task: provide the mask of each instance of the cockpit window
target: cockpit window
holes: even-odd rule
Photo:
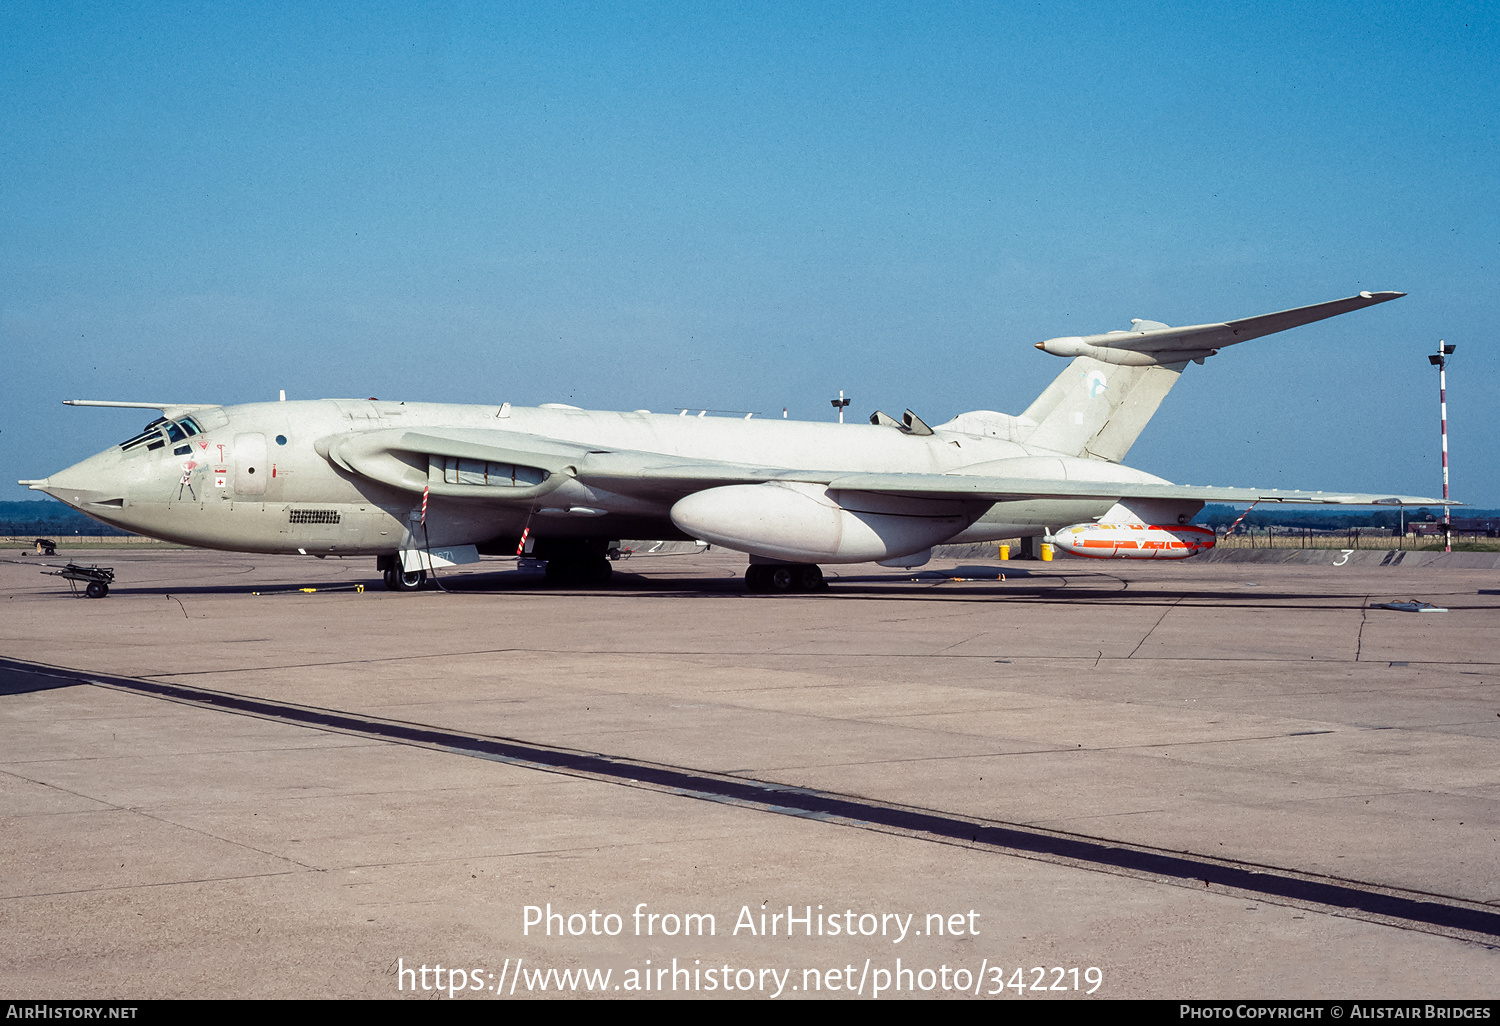
[[[138,434],[119,444],[122,450],[129,451],[143,445],[148,449],[160,448],[169,439],[174,445],[202,432],[201,426],[192,418],[184,418],[175,422],[163,417],[152,421]],[[161,438],[161,431],[166,432],[167,440]]]
[[[168,421],[163,417],[152,421],[137,435],[119,444],[122,450],[130,450],[153,439],[157,439],[157,444],[149,447],[156,448],[163,444],[160,440],[159,427]]]

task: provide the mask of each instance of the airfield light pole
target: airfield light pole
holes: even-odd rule
[[[1449,475],[1446,408],[1446,359],[1455,352],[1456,345],[1445,344],[1440,338],[1437,353],[1428,357],[1430,363],[1438,368],[1440,389],[1440,423],[1443,485],[1445,552],[1451,552],[1450,509],[1448,505],[1449,495]]]
[[[851,400],[844,397],[844,391],[840,390],[838,399],[831,401],[831,405],[838,410],[839,420],[840,425],[844,423],[844,412],[846,407],[850,404]]]

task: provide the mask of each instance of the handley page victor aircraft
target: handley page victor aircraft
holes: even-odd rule
[[[1430,498],[1175,485],[1120,463],[1184,368],[1233,344],[1397,298],[1398,292],[1362,292],[1358,296],[1236,321],[1179,327],[1135,319],[1130,330],[1051,339],[1035,347],[1073,360],[1020,417],[978,410],[931,428],[909,410],[898,420],[878,411],[863,425],[584,410],[557,404],[528,408],[332,399],[236,405],[69,401],[71,405],[141,407],[162,412],[139,435],[44,480],[22,482],[107,523],[168,541],[235,551],[376,557],[389,588],[416,589],[433,567],[474,561],[482,554],[525,554],[546,562],[549,579],[567,582],[607,582],[611,539],[700,540],[748,553],[747,585],[753,590],[806,590],[823,585],[819,563],[882,562],[920,566],[934,545],[1039,536],[1074,554],[1119,558],[1182,558],[1213,546],[1213,533],[1188,523],[1207,501],[1433,505]]]

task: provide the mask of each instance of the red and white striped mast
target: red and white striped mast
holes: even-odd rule
[[[1448,503],[1449,497],[1449,474],[1446,399],[1446,359],[1456,350],[1456,345],[1448,345],[1439,339],[1437,355],[1429,356],[1429,361],[1439,369],[1441,442],[1444,512],[1445,552],[1451,552],[1451,526]]]

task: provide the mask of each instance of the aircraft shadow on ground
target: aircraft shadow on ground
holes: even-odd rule
[[[653,576],[618,568],[610,585],[587,587],[550,585],[541,573],[510,570],[439,576],[418,595],[396,596],[415,601],[438,591],[468,595],[525,594],[612,597],[631,595],[647,598],[700,597],[744,597],[767,601],[795,598],[826,600],[918,600],[930,602],[1037,603],[1064,605],[1182,605],[1186,608],[1279,609],[1328,609],[1350,604],[1359,609],[1373,599],[1363,591],[1338,594],[1301,590],[1257,588],[1253,593],[1238,589],[1190,590],[1139,587],[1111,574],[1095,571],[998,570],[992,567],[961,567],[950,570],[829,577],[829,589],[808,593],[748,595],[740,575],[705,577]],[[236,595],[261,598],[294,595],[322,595],[355,592],[361,585],[366,593],[387,594],[382,582],[373,576],[328,582],[281,582],[261,585],[223,584],[160,587],[120,583],[111,589],[111,596],[150,596]],[[1445,599],[1448,608],[1467,608]]]
[[[0,664],[0,696],[10,696],[78,686],[84,682],[77,680],[44,675],[32,670],[20,670]]]
[[[864,829],[890,830],[1053,862],[1152,877],[1181,885],[1231,888],[1240,892],[1321,905],[1350,914],[1469,932],[1486,941],[1500,936],[1500,913],[1465,899],[1432,893],[1403,892],[1385,885],[1269,865],[1236,862],[1202,854],[1123,843],[1108,837],[1056,832],[1028,824],[973,819],[939,809],[907,806],[869,796],[790,786],[780,781],[724,774],[548,745],[517,738],[451,732],[432,725],[375,719],[358,712],[304,707],[261,697],[204,690],[182,683],[92,673],[90,677],[107,687],[210,709],[441,750],[458,755],[552,769],[565,775],[630,785],[644,784],[655,791],[784,815],[811,816]],[[0,658],[0,682],[25,687],[27,676],[44,682],[26,689],[41,690],[82,682],[58,681],[47,668]]]

